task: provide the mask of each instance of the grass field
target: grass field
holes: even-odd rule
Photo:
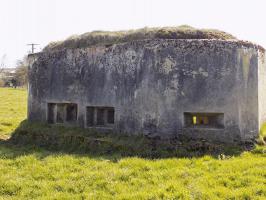
[[[3,140],[0,144],[0,199],[212,199],[266,199],[266,151],[265,147],[258,147],[254,150],[250,152],[243,152],[239,155],[235,156],[231,156],[223,155],[218,157],[208,156],[184,158],[147,159],[136,157],[125,157],[113,154],[99,156],[91,154],[69,154],[61,152],[50,151],[32,146],[17,146],[6,144]],[[7,138],[10,134],[26,116],[26,91],[22,90],[8,89],[0,89],[0,138]]]
[[[11,132],[17,127],[22,120],[26,118],[26,106],[27,108],[26,99],[27,101],[26,94],[26,90],[24,89],[1,88],[0,88],[0,139],[9,137]]]

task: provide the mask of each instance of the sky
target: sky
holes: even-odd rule
[[[153,27],[176,26],[186,24],[198,28],[210,28],[219,29],[228,32],[241,39],[251,41],[266,47],[266,27],[265,23],[266,17],[266,0],[159,0],[0,0],[0,65],[7,67],[14,67],[17,61],[29,53],[30,49],[29,43],[38,43],[37,50],[38,52],[51,41],[55,41],[62,40],[74,34],[80,34],[95,30],[119,30],[134,29],[146,27]]]

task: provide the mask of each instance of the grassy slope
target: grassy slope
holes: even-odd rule
[[[104,156],[69,154],[48,151],[40,148],[30,147],[18,147],[2,144],[0,142],[0,199],[108,199],[112,198],[117,199],[208,199],[266,199],[266,157],[265,150],[261,147],[252,152],[244,152],[240,156],[232,157],[223,157],[219,159],[208,156],[197,158],[173,158],[152,160],[134,157],[121,157],[114,155]],[[25,91],[6,89],[0,89],[0,104],[1,108],[0,117],[1,129],[0,136],[5,137],[12,131],[25,116]],[[11,124],[10,126],[3,125],[3,122]],[[13,111],[19,111],[19,113]]]

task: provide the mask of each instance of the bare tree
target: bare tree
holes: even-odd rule
[[[14,80],[17,86],[25,86],[27,85],[28,77],[28,63],[27,56],[26,56],[21,60],[19,60],[17,61],[15,73]]]
[[[15,87],[15,88],[19,86],[20,87],[26,86],[27,85],[28,77],[28,63],[27,56],[26,56],[22,59],[17,61],[16,66],[15,72],[9,71],[4,71],[5,67],[6,69],[5,61],[6,55],[3,55],[1,59],[0,60],[0,75],[3,75],[1,76],[0,77],[0,87],[4,86]]]
[[[3,74],[5,66],[6,54],[5,54],[1,57],[0,64],[0,87],[3,87],[5,83],[2,76],[3,76]]]
[[[1,57],[0,66],[0,73],[2,73],[3,72],[5,67],[6,67],[6,62],[5,64],[6,60],[6,54],[5,54]]]

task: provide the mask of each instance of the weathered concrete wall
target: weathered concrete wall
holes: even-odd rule
[[[29,103],[29,121],[46,121],[47,102],[69,102],[78,104],[78,120],[79,126],[84,127],[85,113],[86,106],[115,106],[115,130],[135,134],[142,133],[166,137],[174,135],[184,135],[188,137],[230,142],[241,139],[253,138],[258,132],[258,52],[256,48],[242,46],[235,42],[216,40],[147,40],[113,45],[108,47],[102,46],[83,49],[71,49],[44,53],[37,55],[37,60],[30,66]],[[207,112],[224,113],[224,129],[205,129],[184,128],[184,112]]]
[[[259,128],[263,127],[262,126],[266,121],[266,62],[265,53],[263,52],[259,52],[259,56],[258,71],[258,87],[259,99],[258,97],[259,105]]]
[[[248,140],[256,138],[258,134],[259,126],[258,122],[259,118],[258,113],[258,51],[255,49],[244,49],[238,49],[238,60],[237,62],[239,66],[237,74],[237,80],[238,90],[236,94],[238,98],[238,102],[239,126],[241,134],[241,140]]]

